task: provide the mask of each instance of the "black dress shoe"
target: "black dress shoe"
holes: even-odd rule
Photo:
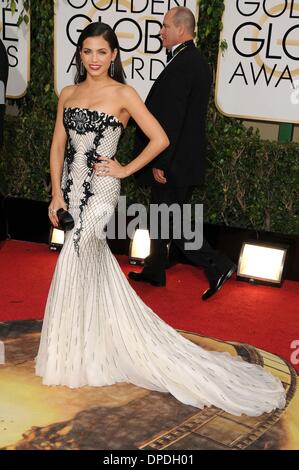
[[[210,281],[210,287],[204,292],[202,296],[202,300],[206,300],[213,296],[214,294],[220,290],[223,285],[232,275],[236,270],[236,266],[234,264],[230,269],[221,275],[216,279]]]
[[[158,287],[162,287],[166,286],[166,280],[158,281],[150,279],[143,274],[143,272],[137,273],[139,272],[129,272],[128,277],[132,280],[140,282],[145,282],[149,283],[153,286]]]

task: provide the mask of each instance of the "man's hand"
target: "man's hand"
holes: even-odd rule
[[[159,168],[154,168],[152,169],[154,178],[158,183],[164,184],[168,181],[167,180],[164,175],[164,170],[158,169]]]

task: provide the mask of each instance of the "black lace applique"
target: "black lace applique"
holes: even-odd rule
[[[114,130],[120,127],[123,128],[123,124],[113,116],[111,115],[106,115],[107,126],[108,124],[110,128],[111,126]]]
[[[80,200],[79,209],[79,224],[74,233],[74,247],[79,257],[79,245],[82,231],[84,230],[83,221],[83,212],[84,208],[87,204],[89,199],[93,194],[91,190],[91,185],[94,174],[93,166],[98,160],[97,149],[104,136],[104,131],[110,126],[114,130],[122,126],[121,122],[117,120],[114,116],[101,112],[80,108],[65,108],[64,123],[69,135],[69,130],[74,130],[80,134],[84,134],[91,131],[96,132],[93,143],[92,148],[85,152],[86,160],[88,171],[83,183],[83,196]],[[71,176],[71,165],[73,162],[76,151],[70,141],[70,136],[68,135],[69,144],[66,156],[67,168],[68,174],[66,184],[64,190],[64,198],[68,204],[69,200],[68,194],[71,190],[73,183]]]
[[[85,153],[88,168],[91,169],[93,168],[94,163],[96,163],[97,159],[96,149],[94,147],[86,152]]]
[[[94,130],[94,126],[88,114],[88,110],[77,108],[66,108],[65,110],[66,112],[64,116],[64,121],[68,129],[76,130],[79,134],[83,134],[87,132],[90,132]]]
[[[65,201],[67,205],[68,207],[69,205],[69,198],[68,194],[71,190],[71,186],[73,185],[73,181],[71,177],[68,177],[65,187],[63,189],[63,196]]]
[[[63,189],[63,193],[64,199],[67,205],[69,205],[69,198],[68,194],[71,190],[71,186],[73,185],[73,180],[71,174],[71,165],[74,159],[74,158],[76,151],[70,140],[69,139],[67,149],[65,157],[66,163],[67,173],[67,177],[66,181],[65,186]]]
[[[69,141],[66,154],[66,160],[68,165],[71,165],[74,159],[76,152],[76,151],[70,140]]]
[[[79,208],[80,209],[79,216],[79,222],[80,220],[79,227],[75,230],[74,237],[74,243],[75,249],[79,257],[79,244],[81,237],[81,233],[83,229],[83,211],[88,202],[88,200],[93,194],[91,191],[91,182],[93,175],[94,174],[93,169],[90,169],[86,178],[83,184],[83,190],[84,196],[81,198]]]
[[[114,116],[106,113],[94,110],[90,110],[86,108],[71,107],[69,108],[65,108],[64,118],[64,122],[67,129],[77,130],[76,131],[81,134],[88,132],[94,131],[95,124],[99,122],[103,122],[107,126],[114,128],[123,127],[122,123]]]

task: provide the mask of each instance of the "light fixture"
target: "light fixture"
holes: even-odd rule
[[[280,287],[282,282],[282,277],[287,250],[287,246],[274,244],[263,242],[248,241],[248,242],[243,243],[239,259],[237,274],[237,279],[257,284],[262,284]]]
[[[136,229],[136,230],[130,244],[129,253],[129,263],[134,265],[139,264],[144,264],[144,260],[150,253],[150,240],[149,231],[146,229]]]
[[[54,227],[51,227],[49,241],[49,249],[53,251],[57,251],[61,249],[64,243],[64,238],[65,234],[64,231]]]

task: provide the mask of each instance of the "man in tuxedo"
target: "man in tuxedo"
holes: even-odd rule
[[[181,206],[189,200],[194,187],[202,183],[204,179],[205,167],[206,140],[205,133],[207,109],[212,78],[208,64],[194,44],[195,19],[193,13],[186,7],[175,7],[166,12],[160,34],[163,44],[167,51],[167,65],[155,82],[150,91],[145,103],[149,110],[158,120],[166,132],[170,141],[170,146],[136,175],[139,184],[151,185],[151,204],[166,204],[169,208],[173,203]],[[172,243],[192,264],[204,267],[210,286],[202,295],[203,300],[208,299],[218,291],[235,270],[235,265],[226,256],[215,251],[204,238],[201,249],[194,250],[186,249],[184,236],[180,239],[173,239]],[[169,240],[161,237],[161,227],[159,227],[158,238],[151,240],[151,254],[146,259],[142,273],[130,272],[129,278],[136,281],[148,282],[155,286],[166,286],[167,248]],[[138,156],[148,141],[141,130],[137,128],[134,154]]]
[[[1,39],[0,40],[0,148],[2,147],[3,141],[3,128],[4,124],[5,104],[5,96],[6,88],[8,77],[8,59],[6,49]]]

